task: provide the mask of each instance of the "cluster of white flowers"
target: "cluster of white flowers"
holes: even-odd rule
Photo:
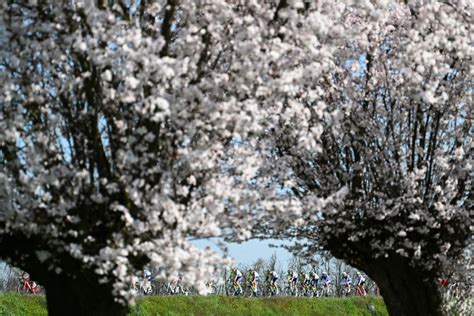
[[[262,165],[273,167],[256,171],[262,179],[262,200],[270,196],[281,201],[299,201],[301,208],[296,212],[267,212],[272,225],[261,225],[259,232],[287,231],[283,236],[299,236],[310,254],[320,247],[325,247],[338,256],[357,264],[370,258],[400,256],[421,269],[436,271],[444,263],[461,252],[468,242],[474,226],[468,208],[472,186],[472,89],[469,84],[474,68],[472,63],[473,41],[468,4],[431,1],[417,7],[400,2],[379,1],[374,8],[373,1],[354,1],[354,5],[343,11],[342,18],[352,29],[339,47],[332,69],[318,68],[318,80],[305,80],[307,87],[299,99],[282,100],[282,114],[276,117],[256,148],[261,152]],[[274,195],[267,195],[272,184],[276,189]],[[300,252],[300,244],[294,248]]]

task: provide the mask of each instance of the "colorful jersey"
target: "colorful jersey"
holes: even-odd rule
[[[300,279],[302,282],[306,282],[309,281],[309,277],[308,274],[307,274],[303,272],[303,273],[300,274]]]
[[[357,276],[355,280],[355,285],[362,285],[360,284],[365,283],[366,280],[365,279],[362,275],[358,276]]]
[[[268,273],[267,276],[267,280],[277,281],[275,280],[279,279],[279,276],[277,272],[276,271],[272,271]]]
[[[289,275],[289,279],[290,279],[294,282],[296,282],[298,280],[298,276],[296,272],[291,272]]]
[[[232,271],[231,273],[231,277],[234,281],[238,281],[242,279],[243,276],[241,271],[237,270],[236,271]]]
[[[254,271],[253,276],[255,280],[260,281],[261,280],[260,276],[258,272]]]
[[[320,281],[321,284],[326,284],[324,285],[331,283],[331,281],[329,275],[323,276],[325,275],[321,276]]]
[[[352,282],[352,280],[350,276],[348,274],[347,276],[342,278],[341,280],[342,284],[346,285],[350,285]]]
[[[312,281],[316,281],[320,278],[319,277],[317,273],[312,273],[314,274],[310,275]]]

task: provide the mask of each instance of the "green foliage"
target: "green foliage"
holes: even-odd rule
[[[188,316],[213,315],[251,315],[255,316],[266,315],[276,316],[281,315],[380,315],[388,315],[382,298],[374,297],[330,298],[289,298],[285,297],[273,298],[238,298],[222,296],[156,296],[138,300],[137,304],[131,307],[130,316],[147,316],[151,315],[162,316],[177,316],[184,315]],[[0,315],[14,316],[19,315],[47,315],[45,298],[41,296],[21,296],[14,294],[0,294]],[[367,307],[368,303],[375,307],[375,313],[371,313]]]
[[[0,315],[17,316],[15,315],[22,316],[34,316],[47,315],[47,311],[46,302],[44,296],[22,296],[17,294],[11,293],[4,293],[0,295]]]

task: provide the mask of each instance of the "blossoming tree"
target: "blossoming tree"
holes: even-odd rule
[[[335,67],[324,73],[315,81],[306,82],[308,89],[318,92],[315,96],[303,90],[300,102],[281,100],[283,104],[279,123],[260,139],[261,158],[273,167],[256,172],[260,182],[280,188],[275,197],[273,209],[262,222],[256,234],[299,237],[300,241],[293,249],[313,255],[320,246],[330,251],[333,255],[364,271],[378,283],[390,313],[394,315],[441,315],[441,296],[437,279],[441,271],[458,257],[472,239],[473,220],[472,211],[472,144],[473,130],[472,79],[473,69],[472,22],[468,2],[432,2],[421,4],[391,3],[384,7],[378,6],[366,11],[359,9],[347,10],[344,19],[353,28],[353,37],[339,48]],[[293,214],[278,206],[285,201],[300,205],[298,211]]]
[[[179,270],[190,284],[212,273],[212,265],[220,259],[209,251],[194,249],[189,238],[209,237],[231,232],[247,237],[250,226],[246,220],[255,214],[248,209],[259,195],[246,186],[258,163],[245,157],[254,155],[243,142],[263,133],[270,125],[264,123],[280,105],[280,101],[304,102],[295,96],[310,82],[316,82],[321,69],[332,68],[334,45],[344,34],[338,11],[331,9],[331,2],[309,14],[303,3],[208,0],[128,1],[124,0],[46,1],[13,0],[0,2],[0,199],[0,254],[3,259],[27,271],[46,288],[49,315],[122,315],[131,299],[130,284],[146,263],[160,268],[162,278]]]

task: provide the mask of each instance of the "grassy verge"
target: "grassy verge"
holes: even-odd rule
[[[382,298],[369,297],[337,298],[288,298],[284,297],[274,298],[236,298],[221,296],[209,296],[205,297],[191,296],[186,297],[180,296],[172,297],[153,297],[140,300],[132,310],[131,315],[135,316],[150,315],[170,316],[187,315],[201,316],[202,315],[253,315],[257,316],[262,315],[359,315],[388,315],[384,304]],[[375,307],[375,313],[371,313],[367,307],[368,303]]]
[[[130,316],[158,315],[163,316],[175,316],[184,315],[188,316],[215,315],[251,315],[255,316],[266,315],[276,316],[283,315],[388,315],[381,297],[326,298],[235,298],[223,296],[167,296],[163,297],[157,296],[138,300],[137,304],[131,308]],[[0,315],[47,315],[45,299],[39,296],[21,296],[14,294],[0,294]],[[369,304],[375,306],[375,312],[371,313],[367,308]]]
[[[47,315],[46,306],[46,302],[44,296],[22,296],[17,294],[11,293],[0,293],[0,315],[6,315],[10,316],[17,315],[29,315]]]

